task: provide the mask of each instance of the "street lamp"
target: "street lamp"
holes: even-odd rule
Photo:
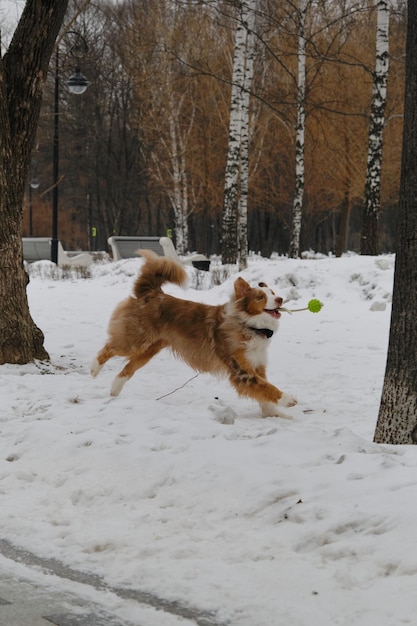
[[[30,181],[29,186],[29,236],[32,237],[33,233],[32,207],[32,190],[38,188],[40,184],[38,179],[36,178],[35,178]]]
[[[59,85],[60,81],[59,70],[59,45],[56,49],[55,66],[54,116],[53,153],[53,178],[52,201],[52,227],[51,250],[51,261],[58,264],[58,187],[59,165]],[[70,92],[77,95],[83,94],[86,90],[90,83],[77,66],[75,72],[67,81],[67,86]],[[88,47],[83,37],[75,31],[70,31],[66,33],[77,37],[78,43],[73,46],[70,51],[76,56],[75,52],[83,55],[87,53]]]

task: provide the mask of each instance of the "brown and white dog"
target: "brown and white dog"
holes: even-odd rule
[[[110,395],[117,396],[132,375],[162,349],[167,348],[198,372],[208,372],[215,375],[227,375],[238,394],[254,399],[259,403],[263,417],[272,415],[292,419],[282,412],[282,408],[296,405],[296,400],[269,383],[266,378],[266,353],[269,340],[278,326],[282,298],[278,297],[263,283],[253,289],[241,276],[234,282],[234,295],[228,303],[216,306],[179,299],[163,292],[161,286],[167,281],[182,286],[186,282],[187,274],[181,265],[167,258],[160,257],[145,249],[141,254],[146,260],[141,272],[134,285],[133,294],[117,306],[111,318],[108,329],[109,339],[91,364],[91,375],[96,376],[107,361],[116,356],[127,357],[129,361],[113,381]]]

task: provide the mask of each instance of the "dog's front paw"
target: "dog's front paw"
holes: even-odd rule
[[[97,359],[95,357],[90,367],[90,372],[91,376],[96,377],[102,368]]]
[[[115,397],[119,395],[124,385],[129,379],[129,377],[123,377],[119,375],[114,378],[111,389],[111,396]]]
[[[279,401],[278,402],[279,405],[287,407],[292,407],[296,405],[297,403],[297,399],[289,394],[283,393]]]
[[[293,418],[292,416],[286,413],[282,410],[278,404],[274,403],[261,403],[260,406],[261,410],[261,414],[263,418],[270,417],[279,417],[285,419],[292,420]]]

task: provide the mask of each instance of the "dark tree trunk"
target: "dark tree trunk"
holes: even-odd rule
[[[27,0],[21,17],[7,52],[0,62],[0,291],[0,363],[26,363],[36,359],[45,359],[49,358],[43,346],[43,335],[32,320],[29,310],[26,292],[27,276],[24,270],[21,245],[21,229],[24,190],[28,176],[30,157],[39,117],[43,88],[53,47],[66,11],[68,0]]]
[[[417,251],[417,0],[408,0],[408,16],[406,58],[406,75],[403,144],[400,193],[398,239],[395,270],[392,314],[387,363],[378,420],[373,441],[380,443],[397,444],[417,444]]]
[[[347,251],[348,246],[349,226],[351,212],[351,208],[350,195],[349,188],[345,192],[342,207],[340,219],[340,225],[337,244],[336,249],[336,257],[341,257],[343,253]]]

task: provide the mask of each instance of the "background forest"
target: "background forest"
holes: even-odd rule
[[[72,25],[88,42],[88,54],[79,62],[91,85],[82,97],[68,94],[64,79],[74,72],[75,61],[64,36],[60,43],[60,128],[59,237],[66,249],[106,250],[109,235],[162,235],[174,227],[178,206],[188,220],[188,249],[211,254],[220,253],[236,18],[236,2],[176,0],[124,0],[87,6]],[[376,14],[375,1],[316,0],[307,3],[305,34],[306,49],[304,185],[301,248],[339,254],[347,249],[359,251],[364,200],[373,76],[375,65]],[[295,153],[297,113],[297,73],[299,34],[299,5],[289,0],[259,0],[256,11],[255,52],[250,98],[248,207],[248,248],[265,256],[288,253],[295,188]],[[396,2],[390,17],[390,66],[385,117],[379,225],[379,252],[394,251],[401,150],[406,15],[405,2]],[[51,65],[31,168],[22,235],[47,236],[51,234],[51,207],[54,77]],[[29,203],[32,208],[32,229],[29,223]],[[34,179],[40,186],[29,190]]]

